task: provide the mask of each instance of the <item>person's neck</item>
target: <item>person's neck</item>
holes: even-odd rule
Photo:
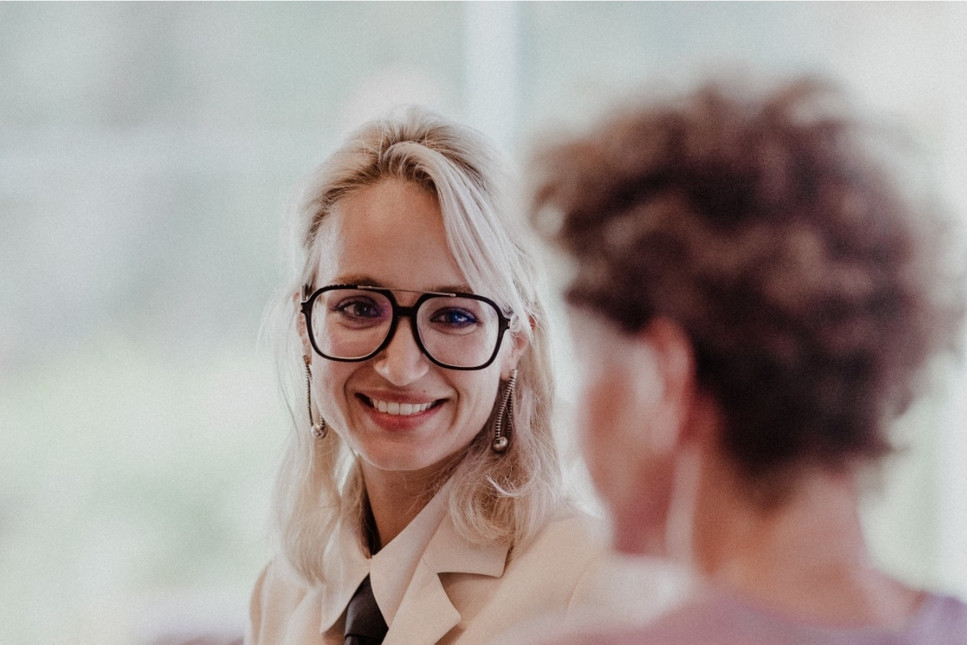
[[[391,541],[404,530],[426,505],[446,478],[447,468],[438,468],[409,472],[379,470],[363,464],[362,469],[365,486],[373,523],[376,534],[371,536],[371,542],[375,547],[374,552]]]
[[[752,500],[744,483],[727,464],[709,458],[704,469],[694,521],[695,566],[715,585],[738,593],[753,602],[801,620],[826,624],[889,626],[901,623],[915,611],[922,594],[890,578],[873,566],[863,535],[858,509],[859,495],[853,475],[819,472],[806,473],[794,485],[787,500],[768,510]]]

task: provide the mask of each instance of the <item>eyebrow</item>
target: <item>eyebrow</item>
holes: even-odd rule
[[[334,278],[331,284],[338,285],[352,285],[371,286],[391,290],[418,292],[473,293],[473,291],[469,285],[465,283],[431,285],[429,289],[409,289],[402,287],[397,287],[391,286],[384,282],[367,275],[361,274],[352,274],[348,275],[341,275]]]

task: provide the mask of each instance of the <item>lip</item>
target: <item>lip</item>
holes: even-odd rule
[[[388,430],[403,430],[413,428],[423,423],[439,410],[445,399],[434,399],[423,396],[415,396],[398,393],[382,392],[365,394],[357,393],[357,397],[368,416],[380,426]]]

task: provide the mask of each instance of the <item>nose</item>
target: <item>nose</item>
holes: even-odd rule
[[[401,320],[395,331],[388,345],[376,356],[374,366],[377,373],[396,386],[406,386],[418,380],[426,374],[430,366],[429,361],[420,348],[415,339],[410,325]]]

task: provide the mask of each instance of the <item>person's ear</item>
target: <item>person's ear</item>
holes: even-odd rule
[[[508,337],[504,341],[509,341],[510,349],[506,354],[502,362],[501,373],[501,379],[507,381],[510,377],[512,372],[516,367],[521,357],[526,350],[529,344],[527,336],[521,333],[507,330]],[[536,321],[530,316],[529,322],[532,332],[536,326]]]
[[[659,380],[657,393],[652,388],[648,396],[658,398],[649,402],[653,415],[650,421],[649,441],[653,450],[660,453],[672,451],[688,434],[687,422],[695,388],[695,363],[693,346],[686,332],[675,322],[666,318],[656,318],[637,334],[637,341],[647,346],[651,353],[653,364],[650,375],[641,374],[637,380],[642,383],[650,376]]]
[[[675,492],[675,473],[680,458],[687,446],[690,392],[693,366],[691,343],[686,333],[672,321],[659,318],[637,332],[627,333],[613,327],[591,324],[581,329],[585,345],[582,350],[592,359],[584,366],[587,373],[582,398],[586,416],[583,420],[582,447],[595,485],[611,512],[614,529],[614,545],[620,552],[664,554],[667,523]]]
[[[296,324],[298,333],[302,344],[303,354],[311,362],[313,357],[313,353],[307,329],[305,316],[301,310],[302,294],[298,291],[293,294],[294,311],[296,318]]]

